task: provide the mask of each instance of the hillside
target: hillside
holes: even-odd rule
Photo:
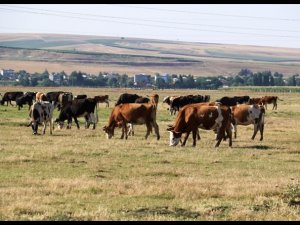
[[[95,74],[102,72],[112,72],[125,73],[132,75],[135,73],[145,73],[154,74],[157,72],[161,73],[192,74],[196,76],[233,75],[240,71],[241,68],[249,68],[254,72],[267,70],[276,71],[288,75],[299,73],[300,69],[300,49],[234,45],[181,42],[146,39],[126,38],[74,35],[44,34],[0,34],[0,68],[11,68],[15,70],[25,69],[30,72],[41,72],[47,69],[51,72],[63,70],[68,73],[77,70]]]

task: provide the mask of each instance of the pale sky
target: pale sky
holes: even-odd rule
[[[0,33],[51,33],[129,37],[158,39],[209,43],[232,44],[300,48],[300,4],[58,4],[0,4]]]

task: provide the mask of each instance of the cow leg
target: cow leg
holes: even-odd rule
[[[254,140],[255,137],[258,131],[258,127],[259,123],[257,121],[254,125],[254,131],[253,135],[251,139]]]
[[[181,146],[185,146],[187,140],[189,136],[190,132],[187,132],[181,145]]]
[[[80,129],[79,123],[78,122],[77,117],[74,117],[74,120],[78,129]]]
[[[94,114],[95,113],[91,113],[90,115],[90,119],[93,124],[93,129],[97,128],[96,127],[96,118]]]
[[[159,128],[158,124],[154,121],[152,124],[152,125],[154,128],[156,136],[157,136],[157,140],[159,140],[160,139]]]
[[[47,122],[45,121],[42,123],[44,124],[43,131],[43,135],[45,135],[46,128],[47,126]]]
[[[146,123],[147,131],[145,137],[146,140],[150,134],[150,133],[152,129],[151,124],[150,123]]]
[[[15,106],[11,103],[11,99],[9,102],[11,106]]]
[[[104,101],[106,102],[106,107],[109,107],[109,101],[108,100]]]
[[[193,138],[193,145],[191,146],[195,147],[196,145],[196,140],[198,129],[197,127],[196,130],[195,128],[192,132]]]
[[[197,129],[197,140],[201,140],[199,129]]]
[[[226,137],[225,135],[224,139],[228,137],[229,139],[229,147],[232,147],[232,123],[228,123],[230,124],[226,127]]]
[[[89,120],[89,115],[85,115],[87,116],[84,116],[85,120],[85,128],[88,129],[90,125]]]
[[[260,132],[261,136],[260,141],[264,140],[263,139],[264,125],[264,123],[260,123]]]

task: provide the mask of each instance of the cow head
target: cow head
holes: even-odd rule
[[[107,139],[111,139],[114,135],[114,127],[112,127],[104,126],[103,129],[104,132],[106,133]]]
[[[57,123],[58,129],[63,129],[64,125],[64,121],[61,121],[58,117],[56,120],[55,118],[55,123]]]
[[[171,132],[170,133],[170,139],[169,146],[174,146],[178,145],[179,141],[180,143],[182,133],[178,132],[175,131],[173,126],[168,125],[169,127],[168,126],[167,131]]]

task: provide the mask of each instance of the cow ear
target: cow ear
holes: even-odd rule
[[[167,131],[169,131],[173,132],[174,130],[173,129],[175,128],[171,127],[169,127],[168,126]]]
[[[106,131],[107,127],[106,125],[104,126],[103,127],[103,131]]]

